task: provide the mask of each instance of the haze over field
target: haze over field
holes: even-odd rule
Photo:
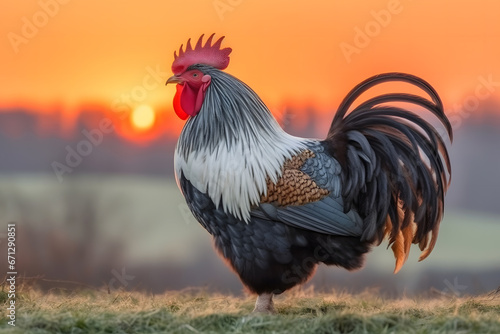
[[[164,134],[146,143],[137,143],[114,132],[104,134],[99,145],[93,145],[89,155],[81,156],[80,162],[58,176],[53,169],[54,162],[65,164],[77,161],[79,143],[92,140],[81,131],[96,129],[87,125],[100,118],[99,113],[83,113],[70,136],[58,135],[38,135],[45,116],[18,111],[0,114],[0,123],[5,131],[0,134],[0,149],[5,159],[0,159],[0,208],[3,222],[16,221],[20,228],[20,258],[28,276],[43,275],[47,280],[61,279],[101,286],[108,283],[123,269],[134,278],[128,287],[162,292],[166,289],[180,289],[187,285],[206,286],[219,291],[241,292],[241,285],[212,250],[210,237],[192,217],[172,177],[175,140]],[[349,273],[341,269],[321,267],[311,283],[320,289],[332,287],[356,292],[368,286],[380,287],[383,292],[392,296],[425,292],[432,288],[442,291],[449,291],[448,283],[467,287],[466,291],[455,291],[459,294],[484,292],[497,287],[500,264],[497,254],[500,250],[495,239],[500,232],[500,213],[496,195],[500,180],[497,176],[500,165],[498,120],[494,116],[486,123],[470,122],[458,128],[451,152],[453,168],[453,182],[446,200],[446,211],[437,246],[431,257],[422,263],[417,263],[418,249],[413,247],[410,258],[401,273],[392,276],[394,262],[390,251],[381,246],[369,255],[366,268],[356,273]],[[311,112],[308,124],[296,124],[295,118],[289,116],[284,125],[287,130],[298,135],[319,137],[320,118]],[[17,136],[9,134],[8,130],[17,129]],[[486,164],[480,158],[485,155],[489,157]]]

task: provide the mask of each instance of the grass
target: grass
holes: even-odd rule
[[[8,326],[4,311],[0,320],[0,333],[500,333],[500,292],[482,296],[457,298],[440,296],[436,298],[414,299],[407,298],[392,300],[382,298],[375,293],[365,293],[357,295],[342,293],[316,293],[312,290],[297,290],[275,298],[278,314],[271,316],[251,315],[255,297],[236,297],[191,290],[154,295],[122,291],[109,293],[98,291],[80,291],[76,292],[54,291],[50,293],[43,293],[34,289],[28,289],[17,295],[17,314],[16,327]],[[0,292],[0,302],[5,310],[6,293]]]

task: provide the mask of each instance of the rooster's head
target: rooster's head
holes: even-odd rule
[[[183,120],[197,115],[201,108],[205,97],[205,93],[211,82],[211,76],[192,66],[194,65],[201,64],[210,66],[217,69],[223,70],[229,65],[229,55],[233,49],[229,48],[220,49],[224,36],[220,38],[212,45],[212,40],[214,35],[213,33],[202,47],[202,41],[203,35],[199,38],[194,48],[191,45],[190,38],[187,42],[185,52],[182,44],[179,50],[179,55],[174,51],[174,61],[172,65],[172,72],[175,74],[167,80],[166,84],[173,83],[177,83],[176,92],[174,99],[174,109],[177,115]]]

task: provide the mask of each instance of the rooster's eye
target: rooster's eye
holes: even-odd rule
[[[193,73],[192,77],[193,76],[194,77],[198,77],[198,74],[197,73]]]

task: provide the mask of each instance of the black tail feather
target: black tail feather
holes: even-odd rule
[[[443,105],[436,91],[425,81],[415,76],[398,73],[388,73],[372,77],[357,85],[346,97],[341,104],[332,122],[326,142],[331,154],[337,158],[343,167],[343,193],[345,209],[356,208],[364,220],[364,230],[362,240],[380,242],[387,233],[390,243],[394,243],[400,232],[414,222],[415,226],[412,242],[419,244],[422,250],[427,249],[421,257],[425,259],[434,245],[443,211],[444,196],[449,184],[451,173],[449,157],[442,135],[428,122],[412,111],[387,104],[402,102],[423,108],[433,114],[443,125],[451,142],[453,138],[451,125],[443,110]],[[430,96],[431,100],[420,96],[409,94],[386,94],[377,96],[365,101],[348,113],[353,103],[363,92],[376,85],[389,81],[406,82],[420,88]],[[432,231],[432,238],[429,244],[429,235]]]

